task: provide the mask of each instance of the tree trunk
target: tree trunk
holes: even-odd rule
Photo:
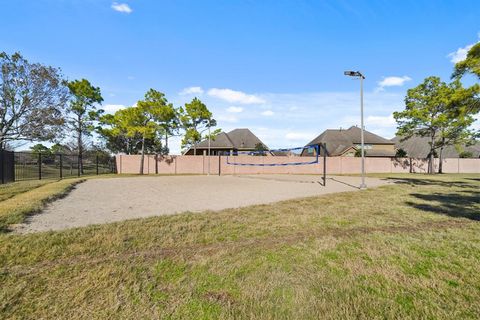
[[[78,147],[78,153],[79,161],[78,159],[79,170],[82,175],[83,173],[83,151],[82,126],[81,117],[82,116],[78,115],[78,141],[77,139]]]
[[[439,156],[439,164],[438,173],[441,174],[443,173],[443,152],[444,148],[445,138],[442,138],[442,145],[440,149]]]
[[[168,134],[166,131],[165,136],[165,148],[166,154],[169,154],[168,145]]]
[[[196,157],[196,142],[194,139],[193,144],[194,142],[193,148],[194,146],[194,154]],[[198,132],[195,124],[194,128],[195,132]]]
[[[434,145],[435,137],[434,133],[431,137],[431,145],[429,157],[428,168],[428,173],[430,174],[434,174]]]
[[[145,137],[143,134],[142,138],[142,142],[141,155],[140,172],[139,172],[142,176],[144,173],[144,151],[145,141]]]

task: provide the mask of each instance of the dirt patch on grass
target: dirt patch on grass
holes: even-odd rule
[[[86,180],[83,179],[74,179],[72,180],[64,180],[57,182],[48,183],[34,188],[10,198],[2,202],[0,208],[0,233],[14,231],[20,229],[25,218],[41,211],[41,210],[46,204],[62,198],[74,189],[76,185]]]
[[[259,204],[266,204],[290,199],[350,191],[358,191],[357,186],[361,179],[357,177],[338,177],[328,180],[326,186],[321,186],[321,176],[313,176],[277,175],[273,177],[265,175],[260,179],[256,176],[252,177],[218,176],[184,176],[140,177],[88,180],[77,188],[67,197],[50,205],[40,214],[32,217],[17,231],[23,233],[65,229],[145,217],[172,214],[184,212],[199,212],[209,210],[215,211],[230,208],[236,208]],[[367,184],[372,187],[383,185],[388,181],[375,178],[367,178]],[[316,183],[297,183],[299,182],[318,182]]]

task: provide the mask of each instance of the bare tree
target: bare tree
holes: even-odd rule
[[[0,149],[4,148],[7,144],[14,145],[21,141],[53,141],[58,137],[64,126],[64,112],[68,96],[68,92],[59,69],[36,63],[30,63],[18,53],[11,55],[1,51],[0,56]]]

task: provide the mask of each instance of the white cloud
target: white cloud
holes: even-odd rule
[[[478,41],[475,43],[469,44],[463,47],[459,48],[455,51],[448,54],[447,57],[449,57],[451,62],[455,64],[462,61],[466,59],[468,51],[477,43],[478,43]],[[478,36],[480,39],[480,33],[479,31]]]
[[[126,107],[125,105],[115,104],[108,104],[103,106],[102,107],[102,108],[106,113],[113,114],[117,111],[121,109],[127,108]]]
[[[413,80],[410,77],[406,76],[401,77],[395,76],[391,76],[389,77],[384,77],[383,80],[378,82],[378,86],[376,90],[377,92],[379,91],[383,91],[385,87],[399,86],[403,86],[405,82]]]
[[[246,94],[246,93],[229,89],[212,88],[208,91],[208,95],[224,100],[231,103],[252,104],[261,104],[265,103],[265,100],[255,95]]]
[[[261,115],[266,116],[273,116],[274,114],[275,113],[271,110],[265,110],[267,111],[263,111],[261,114]]]
[[[396,125],[396,122],[392,114],[388,116],[368,116],[365,118],[365,122],[366,126],[383,127],[391,127]]]
[[[220,115],[215,118],[219,121],[221,121],[230,123],[234,123],[238,122],[238,118],[236,116],[230,115]]]
[[[205,94],[202,99],[209,107],[218,121],[219,127],[224,131],[240,128],[248,128],[264,142],[268,147],[273,149],[303,146],[325,130],[329,129],[348,128],[353,125],[360,125],[360,114],[359,93],[356,91],[327,92],[275,93],[261,92],[257,94],[268,102],[264,104],[246,107],[242,104],[230,103]],[[384,91],[380,92],[365,92],[365,124],[367,130],[381,135],[386,138],[391,138],[395,136],[396,126],[391,116],[394,111],[400,111],[404,109],[405,85],[401,90],[393,92]],[[179,152],[181,137],[168,142],[172,152]],[[243,107],[244,111],[240,113],[230,113],[226,111],[230,106]],[[260,113],[269,110],[276,113],[271,117],[265,116]],[[172,101],[179,105],[185,102],[179,96],[177,101]],[[298,107],[290,110],[292,106]]]
[[[127,79],[129,80],[133,80],[136,78],[133,76],[127,76]]]
[[[227,112],[232,113],[240,113],[244,111],[245,110],[241,107],[231,106],[228,108],[227,107]]]
[[[472,125],[472,129],[476,130],[480,130],[480,114],[477,114],[477,115],[473,117],[476,119],[474,123]]]
[[[455,64],[462,61],[466,59],[468,51],[473,47],[473,43],[462,48],[458,48],[457,51],[451,53],[446,56],[450,58],[451,58],[450,61]]]
[[[204,93],[204,91],[201,87],[197,86],[191,86],[193,87],[188,87],[183,89],[179,94],[182,95],[193,95],[197,94],[200,95]]]
[[[451,62],[455,64],[462,61],[466,59],[468,51],[475,45],[473,43],[462,48],[459,48],[454,52],[448,54],[447,57],[449,57]]]
[[[314,138],[318,135],[318,133],[304,132],[289,132],[285,135],[285,139],[291,141],[302,141],[306,143]]]
[[[128,4],[124,3],[120,3],[114,2],[111,6],[112,9],[118,12],[126,13],[129,14],[133,11],[129,6]]]

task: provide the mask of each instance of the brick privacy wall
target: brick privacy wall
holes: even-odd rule
[[[257,174],[323,174],[323,158],[319,158],[319,163],[315,164],[294,166],[239,166],[227,164],[227,156],[166,156],[146,155],[144,161],[144,174],[208,174],[210,167],[210,174]],[[424,159],[396,158],[379,158],[367,157],[365,161],[366,173],[406,173],[410,172],[423,173],[427,171],[428,160]],[[329,157],[326,162],[327,174],[344,174],[359,173],[361,169],[361,158],[355,157]],[[273,157],[251,156],[229,156],[229,162],[262,164],[263,163],[275,163],[308,162],[316,159],[312,157],[285,157],[279,156]],[[443,172],[448,173],[480,173],[480,159],[462,159],[451,158],[443,160]],[[139,174],[141,155],[116,155],[117,172],[125,174]],[[435,168],[438,169],[438,159],[435,159]]]

